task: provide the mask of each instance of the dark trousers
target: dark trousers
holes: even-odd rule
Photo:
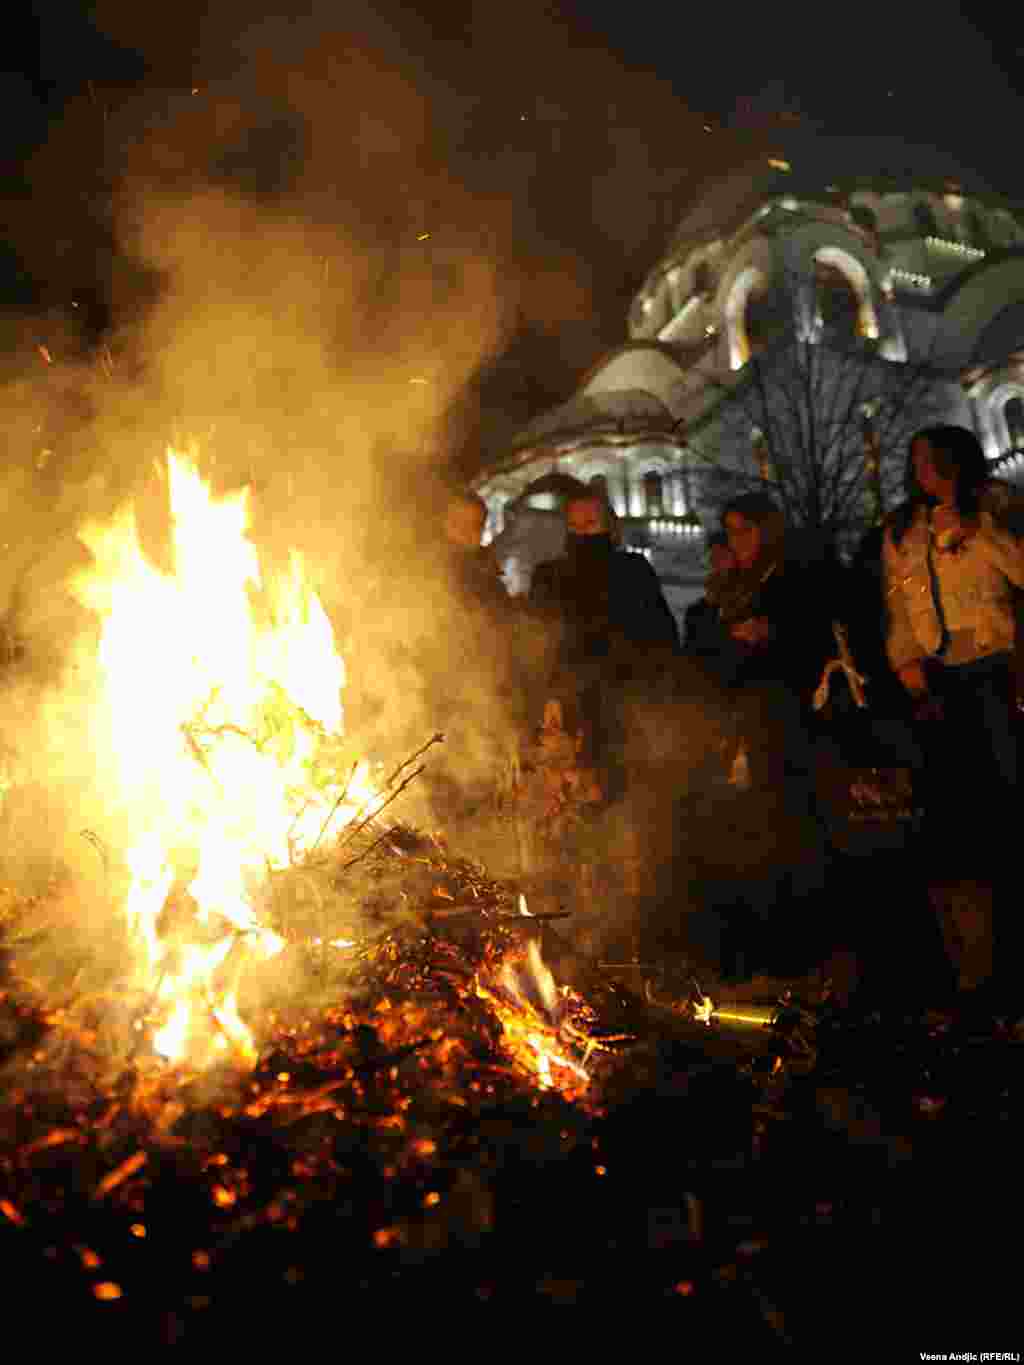
[[[1015,673],[1011,656],[1002,654],[957,667],[936,667],[929,676],[933,692],[943,701],[943,718],[920,726],[925,759],[925,823],[922,852],[925,874],[933,882],[975,878],[994,887],[995,974],[1016,976],[1021,951],[1015,847],[1012,842],[1017,795],[1018,740]]]
[[[734,688],[730,695],[737,744],[742,743],[747,752],[751,778],[755,785],[774,787],[795,780],[802,798],[814,765],[813,740],[801,701],[793,691],[781,682],[766,681],[752,683]]]
[[[936,666],[930,670],[929,679],[934,695],[942,701],[942,718],[921,726],[921,740],[925,755],[926,801],[929,826],[940,840],[950,839],[949,856],[955,856],[970,839],[979,841],[978,855],[991,863],[995,855],[990,836],[999,836],[1016,795],[1018,772],[1018,744],[1015,698],[1015,678],[1010,655],[1000,654],[959,666]]]
[[[758,680],[735,687],[729,692],[734,743],[746,749],[751,789],[733,798],[732,810],[721,813],[732,829],[733,864],[731,874],[723,868],[705,885],[704,894],[720,921],[719,959],[724,976],[742,976],[759,969],[784,974],[807,967],[808,943],[805,922],[810,905],[815,901],[824,878],[825,834],[818,817],[814,791],[815,749],[813,735],[800,696],[780,680]]]

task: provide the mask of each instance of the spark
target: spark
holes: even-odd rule
[[[123,1162],[100,1181],[93,1194],[93,1199],[100,1199],[131,1177],[145,1165],[148,1159],[146,1152],[138,1152]]]

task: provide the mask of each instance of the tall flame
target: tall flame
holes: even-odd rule
[[[251,900],[269,867],[280,867],[375,799],[363,764],[345,789],[313,785],[308,767],[322,737],[341,735],[344,671],[326,612],[307,581],[301,556],[292,552],[288,574],[264,584],[257,550],[248,536],[248,490],[217,499],[198,472],[196,455],[166,452],[174,569],[167,575],[146,560],[133,507],[123,508],[108,524],[86,524],[78,534],[94,560],[70,585],[78,600],[102,618],[98,657],[111,772],[130,833],[125,859],[132,880],[123,906],[161,1022],[153,1036],[153,1048],[168,1060],[201,1063],[225,1052],[254,1062],[254,1042],[237,1009],[237,992],[245,962],[278,954],[284,942],[261,923]],[[188,886],[201,941],[177,941],[157,924],[176,882],[173,852],[189,849],[195,873]],[[262,743],[268,708],[282,695],[300,718],[284,744]],[[270,610],[257,622],[252,595],[261,593]]]

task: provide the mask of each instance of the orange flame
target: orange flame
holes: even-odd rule
[[[252,1034],[238,1013],[237,992],[246,962],[279,954],[284,940],[260,922],[252,898],[270,868],[280,867],[379,802],[369,783],[369,766],[362,763],[345,788],[313,785],[309,765],[322,739],[342,733],[345,672],[326,613],[309,584],[301,556],[291,553],[288,574],[264,584],[256,548],[248,536],[248,489],[217,499],[199,475],[195,450],[187,457],[168,450],[167,465],[174,571],[164,575],[143,555],[133,506],[122,509],[108,524],[88,524],[78,534],[95,562],[72,580],[72,591],[103,623],[97,656],[103,695],[97,728],[130,834],[125,859],[131,878],[123,909],[160,1022],[151,1039],[156,1052],[169,1061],[200,1064],[226,1055],[252,1066],[257,1056]],[[188,887],[205,941],[175,944],[157,926],[176,880],[172,857],[174,849],[191,849],[198,868]],[[261,743],[268,708],[283,694],[293,723],[287,745]],[[255,591],[267,602],[269,624],[257,623],[251,603]]]
[[[536,942],[530,939],[524,954],[506,957],[495,977],[476,981],[477,994],[488,1002],[502,1025],[502,1045],[516,1063],[534,1077],[541,1089],[557,1089],[567,1094],[577,1094],[589,1087],[590,1077],[584,1065],[593,1047],[570,1019],[567,993],[560,992]],[[569,1053],[582,1045],[585,1049],[583,1062],[574,1059]]]

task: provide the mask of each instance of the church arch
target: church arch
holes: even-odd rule
[[[983,443],[990,458],[1004,456],[1012,450],[1024,450],[1024,370],[1016,367],[990,378],[973,396]]]
[[[730,367],[735,370],[742,368],[765,343],[763,319],[769,292],[769,279],[764,270],[751,265],[738,274],[727,297],[725,308]]]
[[[923,237],[940,235],[938,223],[931,203],[925,198],[918,198],[913,204],[912,213],[913,219],[917,232]]]
[[[848,319],[852,319],[855,335],[876,340],[879,335],[879,324],[872,297],[871,281],[863,264],[853,255],[839,246],[819,247],[814,253],[813,262],[817,314],[824,326],[842,326]]]
[[[665,506],[664,489],[662,475],[654,470],[650,470],[643,475],[645,512],[648,517],[662,517],[665,513]]]
[[[1003,421],[1005,425],[1007,434],[1007,449],[1024,450],[1024,387],[1019,391],[1014,393],[1006,399],[1002,406]]]

